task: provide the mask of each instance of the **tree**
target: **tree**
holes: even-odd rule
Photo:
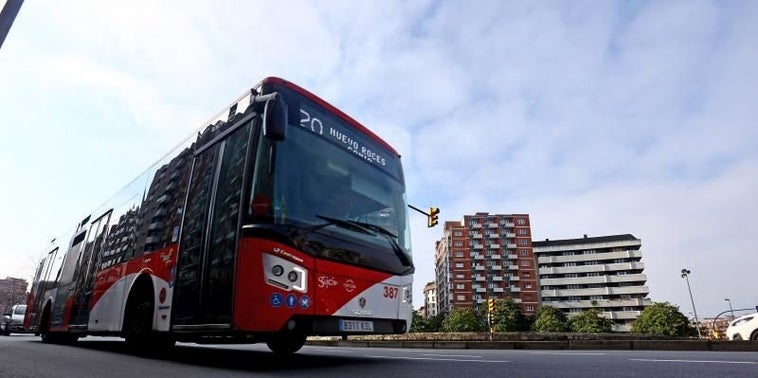
[[[649,334],[669,336],[692,336],[696,335],[696,329],[690,325],[689,320],[679,311],[679,307],[666,302],[662,302],[646,307],[639,317],[632,323],[631,331],[635,333]]]
[[[448,314],[442,322],[441,330],[445,332],[479,332],[483,331],[483,325],[480,319],[471,308],[464,307],[462,308],[455,308]]]
[[[410,332],[439,332],[444,318],[442,315],[438,315],[427,318],[422,318],[418,311],[414,310],[413,313],[413,318]]]
[[[585,310],[569,319],[569,327],[573,332],[588,333],[594,333],[611,332],[613,327],[613,323],[610,319],[600,316],[600,311],[597,309],[588,309],[590,310]]]
[[[496,300],[494,306],[494,310],[492,314],[492,323],[493,331],[498,332],[511,332],[524,330],[525,319],[522,313],[519,305],[510,298],[504,301],[502,300]]]
[[[566,332],[568,329],[568,318],[563,311],[554,307],[547,305],[543,305],[538,309],[532,329],[538,332]]]

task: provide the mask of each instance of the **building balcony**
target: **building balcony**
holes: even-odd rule
[[[484,260],[484,258],[485,256],[481,254],[474,254],[474,260]]]
[[[506,222],[505,225],[507,227],[515,227],[515,223],[511,222]]]
[[[502,258],[502,256],[498,254],[494,254],[489,257],[493,260],[501,260]]]
[[[595,272],[624,271],[629,270],[640,270],[644,269],[644,264],[640,262],[632,262],[628,263],[602,264],[576,266],[556,267],[539,268],[539,275],[558,274],[586,273]]]
[[[499,287],[495,287],[493,290],[494,292],[499,293],[503,293],[504,291],[504,289]]]
[[[492,239],[496,239],[500,238],[500,235],[497,233],[492,233],[488,235],[488,238]]]
[[[472,229],[481,229],[483,225],[476,223],[471,226]]]
[[[482,239],[483,237],[483,235],[478,233],[474,233],[471,237],[473,239]]]
[[[517,246],[515,243],[508,243],[506,247],[506,248],[510,249],[514,249],[518,247]]]
[[[510,292],[515,293],[521,292],[521,288],[517,286],[510,286],[509,289]]]
[[[485,247],[481,244],[474,244],[472,248],[475,249],[482,249]]]
[[[643,296],[649,294],[649,288],[646,286],[628,286],[624,287],[615,287],[593,288],[569,289],[543,290],[541,292],[542,298],[555,297],[560,298],[564,297],[587,296],[598,296],[621,295],[636,295]]]
[[[497,271],[503,270],[503,266],[499,265],[492,265],[491,269]]]
[[[515,238],[516,236],[516,234],[514,233],[506,233],[506,237],[509,238]]]
[[[518,256],[515,254],[508,254],[507,257],[508,260],[514,260],[518,259]]]
[[[478,271],[483,271],[487,268],[484,267],[486,266],[479,265],[475,266],[475,270]]]
[[[486,288],[477,288],[474,290],[478,293],[484,293],[486,292]]]
[[[498,282],[503,281],[503,277],[499,276],[493,276],[492,279],[493,281]]]
[[[487,277],[478,275],[476,276],[475,277],[475,281],[480,282],[485,281]]]
[[[519,269],[518,265],[508,265],[508,270],[517,270]]]
[[[622,283],[638,282],[640,285],[644,285],[647,279],[645,274],[608,275],[589,277],[574,277],[552,278],[545,278],[540,280],[542,285],[551,286],[562,286],[578,284],[580,285],[597,284]]]
[[[151,231],[163,228],[164,224],[163,222],[154,222],[150,224],[149,223],[148,230]]]
[[[494,244],[490,244],[489,247],[491,249],[495,249],[497,250],[501,248],[501,245],[500,244],[492,243]]]
[[[499,228],[499,224],[495,223],[488,223],[488,228]]]
[[[512,282],[515,281],[520,281],[520,276],[516,275],[511,275],[513,276],[509,276],[508,280]]]
[[[562,256],[546,256],[544,257],[538,256],[538,264],[558,264],[568,262],[576,262],[599,261],[623,259],[638,259],[642,257],[642,251],[638,250],[626,250],[628,251],[608,252],[601,252],[590,254],[582,254]]]

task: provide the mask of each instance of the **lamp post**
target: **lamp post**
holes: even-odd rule
[[[732,314],[732,319],[734,319],[734,314],[730,298],[725,298],[725,301],[727,301],[729,305],[731,316]]]
[[[698,325],[696,327],[698,335],[698,338],[702,338],[699,325],[699,320],[697,314],[695,305],[688,277],[691,272],[691,271],[685,268],[684,267],[681,271],[681,277],[684,278],[687,284],[689,294],[692,306],[696,324]]]

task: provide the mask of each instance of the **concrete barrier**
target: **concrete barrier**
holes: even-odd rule
[[[732,341],[700,340],[688,338],[673,338],[660,336],[621,334],[585,334],[563,333],[535,333],[521,332],[517,333],[488,334],[484,333],[446,333],[423,334],[414,333],[403,335],[350,336],[347,341],[337,337],[310,337],[306,344],[311,345],[351,347],[417,348],[438,349],[513,349],[536,350],[673,350],[716,351],[735,351],[758,352],[758,341]]]

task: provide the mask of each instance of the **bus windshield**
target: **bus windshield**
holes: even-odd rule
[[[409,265],[411,248],[407,214],[407,205],[399,158],[348,123],[304,97],[291,91],[283,90],[288,109],[289,123],[286,139],[280,142],[262,140],[255,177],[253,203],[257,194],[270,192],[271,213],[274,223],[296,227],[306,232],[325,232],[369,244],[380,250],[386,250],[389,255],[396,254]]]

